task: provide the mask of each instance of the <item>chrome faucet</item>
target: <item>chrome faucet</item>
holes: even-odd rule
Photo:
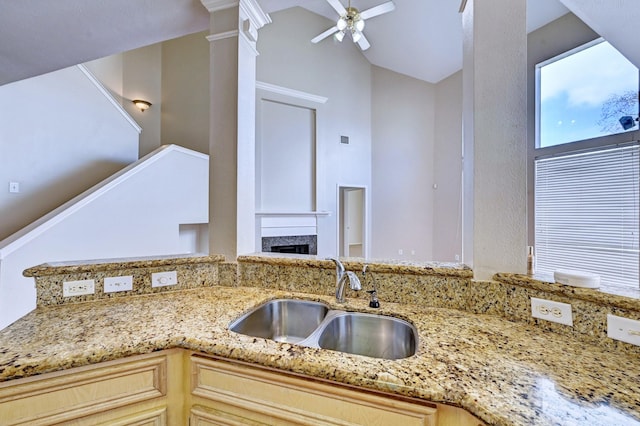
[[[348,279],[350,286],[351,289],[356,291],[361,290],[361,284],[356,274],[350,271],[346,271],[342,263],[336,258],[330,258],[326,259],[334,262],[336,266],[336,289],[335,294],[337,303],[345,303],[345,284]]]

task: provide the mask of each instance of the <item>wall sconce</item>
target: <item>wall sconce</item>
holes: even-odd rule
[[[150,108],[151,105],[153,105],[149,102],[144,100],[136,99],[132,101],[135,106],[141,110],[141,112],[143,112]]]

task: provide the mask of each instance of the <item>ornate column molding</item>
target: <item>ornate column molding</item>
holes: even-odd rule
[[[255,197],[246,195],[255,193],[255,84],[258,30],[272,21],[260,7],[257,0],[200,0],[210,13],[210,35],[206,37],[210,44],[210,132],[209,149],[211,153],[209,183],[209,247],[213,252],[223,254],[231,261],[239,254],[256,252],[256,240]]]
[[[272,22],[270,16],[264,12],[256,0],[201,0],[202,4],[206,7],[210,14],[224,10],[235,8],[239,9],[238,33],[244,34],[249,42],[256,42],[258,37],[258,30],[264,26]],[[221,33],[219,38],[224,38],[235,35],[230,31],[225,31],[223,36]]]

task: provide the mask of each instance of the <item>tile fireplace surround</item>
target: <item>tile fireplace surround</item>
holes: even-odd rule
[[[309,245],[309,250],[308,254],[313,255],[317,255],[317,235],[304,235],[300,236],[284,236],[262,237],[262,252],[272,252],[272,247],[286,246]]]

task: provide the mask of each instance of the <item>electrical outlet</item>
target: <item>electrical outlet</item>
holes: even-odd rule
[[[159,287],[175,285],[177,284],[177,271],[168,271],[166,272],[162,272],[152,273],[152,287]]]
[[[88,280],[68,281],[63,282],[63,297],[78,296],[83,295],[94,294],[95,290],[95,282],[92,278]]]
[[[608,314],[607,317],[607,333],[608,337],[635,345],[640,346],[640,321]]]
[[[116,277],[108,277],[104,278],[104,293],[108,293],[124,291],[131,291],[133,287],[133,276],[118,276]]]
[[[570,304],[535,298],[531,297],[531,309],[533,317],[566,325],[573,326],[572,313],[572,308]]]

